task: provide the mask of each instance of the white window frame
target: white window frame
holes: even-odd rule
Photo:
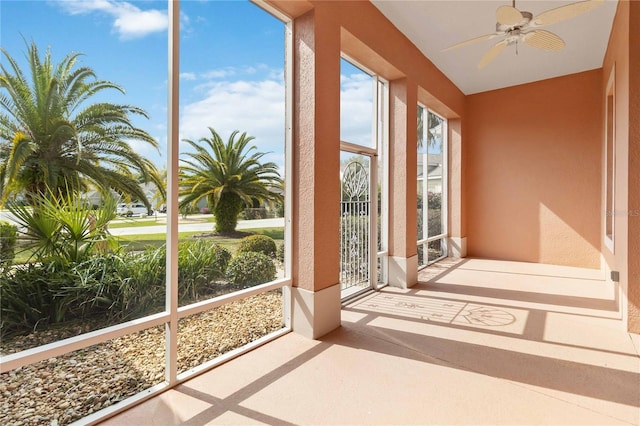
[[[603,222],[604,243],[611,253],[614,253],[615,247],[615,207],[616,157],[615,153],[616,149],[616,110],[615,105],[616,101],[615,90],[615,64],[613,65],[606,87],[604,111],[605,111],[604,130],[604,169],[603,190],[604,198],[603,203],[605,207]]]
[[[376,203],[376,212],[379,207],[381,212],[380,217],[381,224],[379,237],[381,242],[381,247],[378,252],[377,241],[374,242],[373,250],[377,252],[376,260],[373,271],[377,275],[378,262],[381,263],[382,279],[373,281],[375,288],[379,289],[388,285],[389,235],[389,121],[389,82],[376,75],[377,94],[376,123],[375,137],[377,141],[377,150],[378,160],[383,159],[382,164],[378,161],[376,173],[381,169],[382,176],[378,175],[375,182],[381,184],[382,188],[380,202],[382,206],[377,206],[377,188],[375,197]]]
[[[293,176],[285,176],[285,278],[178,308],[177,276],[178,211],[179,109],[179,56],[180,0],[167,0],[169,21],[168,36],[168,99],[167,154],[169,160],[167,174],[167,240],[166,311],[134,320],[0,357],[0,374],[25,366],[157,326],[166,325],[165,381],[81,419],[76,423],[85,424],[95,424],[193,377],[213,368],[291,331],[291,311],[292,261],[291,257],[292,223]],[[282,289],[283,299],[283,328],[182,373],[177,374],[177,324],[179,319],[276,289]],[[293,156],[292,137],[293,21],[262,0],[252,0],[252,2],[281,21],[285,24],[285,95],[286,99],[285,122],[285,173],[293,174],[292,160]]]
[[[381,198],[382,208],[380,234],[382,250],[378,250],[377,238],[370,238],[370,253],[376,253],[376,257],[371,256],[369,270],[370,284],[373,289],[378,289],[388,285],[388,240],[389,170],[388,146],[389,134],[389,82],[345,53],[341,53],[341,58],[371,77],[373,89],[372,102],[372,124],[371,147],[341,140],[340,145],[340,150],[352,153],[358,153],[370,157],[371,207],[371,211],[377,213],[371,215],[370,226],[370,235],[377,235],[378,221],[377,212],[378,208],[377,190],[376,186],[380,181],[383,187]],[[377,281],[378,264],[382,260],[383,282]],[[385,160],[382,166],[383,177],[378,176],[379,162],[380,157]],[[362,292],[357,293],[346,296],[346,301]]]
[[[442,188],[441,211],[442,231],[439,235],[430,236],[428,232],[428,184],[427,180],[428,158],[428,152],[425,156],[425,161],[423,161],[423,177],[424,181],[423,186],[423,238],[417,241],[417,247],[423,246],[423,255],[427,261],[417,268],[422,269],[448,256],[448,246],[447,241],[448,235],[448,217],[449,213],[448,204],[448,188],[449,184],[448,177],[448,147],[449,143],[448,132],[448,120],[421,103],[417,105],[423,109],[423,132],[428,131],[428,113],[435,115],[442,120],[442,134],[443,138],[442,145]],[[428,242],[441,240],[442,251],[443,255],[433,260],[429,261],[428,256]],[[426,137],[424,142],[427,143]]]

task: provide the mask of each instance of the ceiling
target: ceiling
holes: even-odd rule
[[[560,36],[567,43],[563,50],[556,52],[540,50],[521,43],[511,45],[504,49],[497,58],[481,70],[477,66],[486,51],[504,37],[479,42],[445,52],[441,50],[460,42],[494,32],[496,23],[496,9],[502,5],[512,5],[510,0],[499,1],[491,0],[461,1],[456,0],[440,1],[371,0],[374,5],[424,53],[452,82],[467,95],[584,71],[601,67],[606,49],[618,0],[608,0],[598,8],[565,21],[542,27]],[[516,9],[531,12],[535,17],[544,11],[573,3],[569,1],[516,0]]]

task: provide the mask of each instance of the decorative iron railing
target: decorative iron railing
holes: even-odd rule
[[[364,165],[354,160],[345,167],[342,178],[342,191],[340,233],[340,248],[341,252],[340,263],[340,278],[342,291],[355,287],[364,287],[369,285],[370,237],[371,204],[369,186],[369,177],[368,172]]]

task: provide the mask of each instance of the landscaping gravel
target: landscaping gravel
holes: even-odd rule
[[[162,382],[164,378],[165,335],[163,327],[156,327],[30,365],[0,375],[0,425],[65,425]],[[283,327],[281,291],[273,291],[233,303],[180,320],[178,330],[178,372],[186,371],[231,350],[246,344]],[[0,351],[5,354],[68,337],[69,330],[38,332],[2,343]]]

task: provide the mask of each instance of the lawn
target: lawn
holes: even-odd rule
[[[142,250],[150,246],[159,247],[166,243],[166,234],[141,234],[139,235],[134,235],[118,237],[121,245],[126,246],[128,250]],[[235,237],[221,236],[209,234],[197,231],[192,232],[185,232],[179,233],[179,241],[191,239],[199,235],[206,239],[211,240],[234,252],[242,237],[241,236]],[[240,232],[250,234],[259,234],[266,235],[274,239],[278,244],[284,240],[284,228],[263,228],[245,229]]]
[[[119,217],[109,224],[109,229],[122,228],[126,228],[161,225],[166,223],[166,217],[157,218],[153,216],[149,216],[141,218],[135,218],[133,217],[129,218]],[[181,217],[179,218],[180,223],[214,223],[215,221],[213,215],[200,215],[198,216],[191,216],[185,219]]]
[[[159,247],[166,243],[166,234],[140,234],[120,237],[115,237],[121,246],[125,247],[127,250],[140,251],[150,246]],[[183,241],[191,239],[198,235],[202,235],[202,237],[216,242],[234,253],[242,237],[241,236],[235,237],[219,236],[196,231],[194,232],[185,232],[179,233],[179,241]],[[250,234],[262,234],[273,238],[278,244],[284,241],[284,228],[280,227],[274,228],[259,228],[245,229],[240,232]],[[18,264],[27,262],[32,254],[32,250],[23,250],[17,248],[14,263]]]

